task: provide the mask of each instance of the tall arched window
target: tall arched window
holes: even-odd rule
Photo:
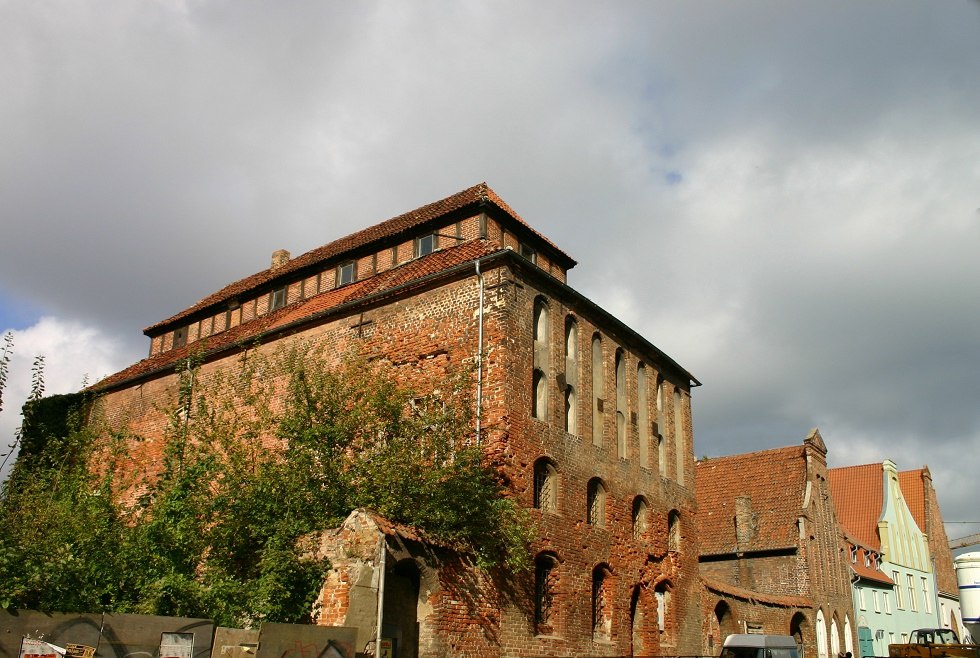
[[[592,384],[593,408],[592,437],[594,445],[601,445],[602,441],[603,427],[604,384],[602,350],[602,344],[599,335],[595,334],[592,341]]]
[[[625,357],[623,350],[617,349],[615,357],[616,412],[617,430],[617,446],[618,456],[622,459],[628,459],[627,448],[628,444],[627,437],[627,399]]]
[[[540,298],[535,301],[534,312],[533,343],[532,408],[532,416],[538,420],[547,421],[547,380],[546,375],[549,363],[548,318],[548,309],[545,300]]]
[[[593,569],[592,580],[592,622],[593,634],[596,639],[607,640],[611,638],[612,614],[612,581],[611,572],[608,566],[604,564],[600,564]]]
[[[567,316],[565,327],[565,384],[564,399],[565,431],[571,434],[578,434],[577,419],[577,397],[579,369],[578,326],[573,316]]]
[[[588,482],[587,497],[587,522],[592,525],[599,527],[605,527],[606,490],[602,482],[599,478],[593,478]]]
[[[634,538],[641,539],[645,534],[649,526],[649,508],[645,499],[641,496],[634,497],[632,513],[632,525]]]
[[[818,658],[829,658],[828,655],[827,629],[824,615],[822,610],[818,610],[816,618],[817,650]]]
[[[554,553],[541,553],[535,560],[535,633],[541,635],[551,635],[556,633],[556,623],[554,607],[554,599],[558,585],[558,561]]]
[[[673,406],[672,404],[674,446],[677,465],[676,480],[682,487],[685,483],[686,449],[686,443],[683,425],[683,420],[682,397],[679,388],[675,387],[673,394]]]
[[[646,369],[643,363],[640,363],[637,368],[637,417],[639,448],[639,457],[640,465],[645,468],[650,468],[650,426],[649,415],[647,406],[648,402],[647,392]]]
[[[836,615],[831,619],[830,630],[830,649],[832,657],[840,655],[840,638]]]
[[[541,510],[553,512],[557,511],[558,487],[558,475],[554,464],[547,458],[543,457],[536,460],[534,467],[534,507]]]
[[[671,610],[671,587],[669,581],[662,581],[654,587],[654,594],[657,606],[657,616],[658,628],[660,633],[661,654],[663,649],[664,645],[673,645],[672,637]]]

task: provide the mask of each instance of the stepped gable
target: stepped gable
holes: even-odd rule
[[[828,482],[839,522],[848,537],[857,544],[879,551],[881,546],[877,530],[877,525],[883,506],[883,479],[881,463],[828,469]]]
[[[806,478],[804,446],[790,446],[782,448],[724,457],[714,457],[697,462],[696,470],[696,493],[699,511],[698,519],[701,556],[791,548],[796,548],[798,536],[797,520],[800,515]],[[754,519],[755,533],[740,544],[736,532],[736,502],[737,498],[749,498]]]
[[[192,354],[210,354],[253,342],[261,337],[292,326],[296,323],[315,320],[344,305],[354,303],[387,292],[393,292],[415,282],[421,282],[430,276],[499,251],[495,245],[484,240],[472,240],[456,246],[440,250],[348,285],[321,293],[303,301],[292,304],[222,332],[187,345],[156,354],[102,380],[91,387],[92,391],[104,391],[138,378],[162,371],[172,370]]]
[[[553,255],[567,270],[577,263],[547,238],[534,229],[490,188],[487,184],[483,182],[441,200],[431,203],[346,236],[293,258],[277,268],[264,270],[230,284],[177,314],[144,329],[144,334],[149,335],[155,331],[175,323],[199,311],[227,302],[248,291],[278,279],[285,279],[303,270],[350,253],[374,243],[383,243],[431,221],[471,206],[475,209],[481,205],[495,207],[507,217],[553,249]]]

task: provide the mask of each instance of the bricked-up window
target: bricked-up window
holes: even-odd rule
[[[617,349],[615,356],[615,378],[616,394],[617,446],[618,456],[622,459],[628,459],[627,444],[627,415],[628,411],[627,403],[625,357],[623,350]]]
[[[602,482],[599,478],[593,478],[588,482],[587,495],[587,522],[594,526],[601,527],[605,527],[606,490]]]
[[[186,326],[175,329],[174,333],[173,342],[173,347],[175,348],[180,347],[186,345],[187,341],[187,335],[188,329]]]
[[[658,376],[656,383],[656,398],[657,426],[658,430],[657,435],[658,448],[659,470],[660,475],[663,479],[667,477],[667,449],[666,442],[663,436],[660,432],[660,428],[664,428],[664,390],[665,384],[662,378]]]
[[[532,417],[544,421],[548,420],[547,389],[547,379],[545,375],[549,362],[549,317],[547,304],[544,299],[539,298],[535,302],[534,308],[533,343],[532,407]]]
[[[541,635],[552,635],[556,633],[557,625],[554,601],[558,585],[558,561],[555,555],[551,553],[542,553],[535,560],[535,633]]]
[[[675,552],[679,551],[681,542],[680,519],[679,511],[671,510],[668,515],[668,550]]]
[[[643,496],[638,496],[633,500],[632,519],[632,525],[633,535],[635,539],[641,539],[647,531],[649,526],[649,507]]]
[[[571,434],[578,434],[577,411],[577,398],[576,393],[578,389],[579,367],[578,324],[572,316],[567,316],[565,324],[565,389],[564,393],[565,413],[565,431]]]
[[[684,432],[682,405],[682,397],[679,389],[675,387],[673,394],[673,409],[672,409],[674,425],[673,429],[674,443],[677,466],[676,476],[676,480],[682,487],[685,483],[686,439]]]
[[[348,261],[337,266],[336,284],[338,287],[349,284],[354,282],[356,278],[356,265],[355,261]]]
[[[604,385],[601,338],[596,333],[592,340],[592,376],[593,404],[592,435],[593,445],[602,445],[603,423]]]
[[[534,464],[534,507],[546,511],[557,512],[558,488],[558,475],[554,463],[546,458],[540,458]]]
[[[650,423],[648,410],[647,381],[646,369],[643,363],[639,363],[637,369],[637,419],[639,446],[639,457],[640,465],[644,468],[650,468]]]
[[[611,638],[612,618],[613,613],[612,606],[612,579],[611,572],[608,566],[604,564],[600,564],[593,569],[592,580],[592,623],[593,635],[595,639],[607,641]]]
[[[421,257],[427,255],[435,251],[438,245],[437,240],[437,235],[434,233],[430,233],[416,238],[415,245],[415,257]]]
[[[271,293],[271,297],[269,307],[270,312],[283,307],[286,305],[287,297],[287,287],[285,286],[276,289]]]

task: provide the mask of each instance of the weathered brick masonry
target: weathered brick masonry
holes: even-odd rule
[[[401,380],[423,390],[450,369],[477,362],[482,334],[481,440],[509,489],[531,512],[536,528],[534,573],[515,579],[492,579],[466,566],[465,560],[371,516],[353,518],[322,545],[335,567],[324,586],[318,614],[323,624],[362,625],[364,637],[372,637],[369,600],[377,596],[380,542],[386,546],[385,636],[399,637],[403,656],[547,656],[697,654],[703,649],[690,392],[699,382],[663,352],[566,284],[566,271],[576,263],[519,217],[485,185],[479,185],[291,259],[280,251],[269,269],[229,285],[186,310],[145,330],[151,341],[149,357],[100,383],[99,418],[147,439],[128,447],[132,469],[152,472],[158,464],[177,391],[176,369],[193,353],[203,356],[202,378],[238,363],[245,346],[271,356],[289,344],[325,346],[338,355],[351,345],[393,367]]]

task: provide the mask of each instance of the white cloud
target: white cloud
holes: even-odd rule
[[[91,384],[127,365],[126,359],[132,356],[122,353],[118,341],[106,335],[98,328],[84,325],[78,322],[51,317],[43,317],[32,326],[22,330],[9,330],[13,337],[13,347],[6,388],[3,392],[3,408],[0,412],[0,451],[6,453],[21,422],[21,408],[31,392],[33,365],[37,356],[43,356],[42,374],[44,395],[50,395],[77,392],[87,383]],[[6,461],[8,470],[13,461],[12,457]]]

